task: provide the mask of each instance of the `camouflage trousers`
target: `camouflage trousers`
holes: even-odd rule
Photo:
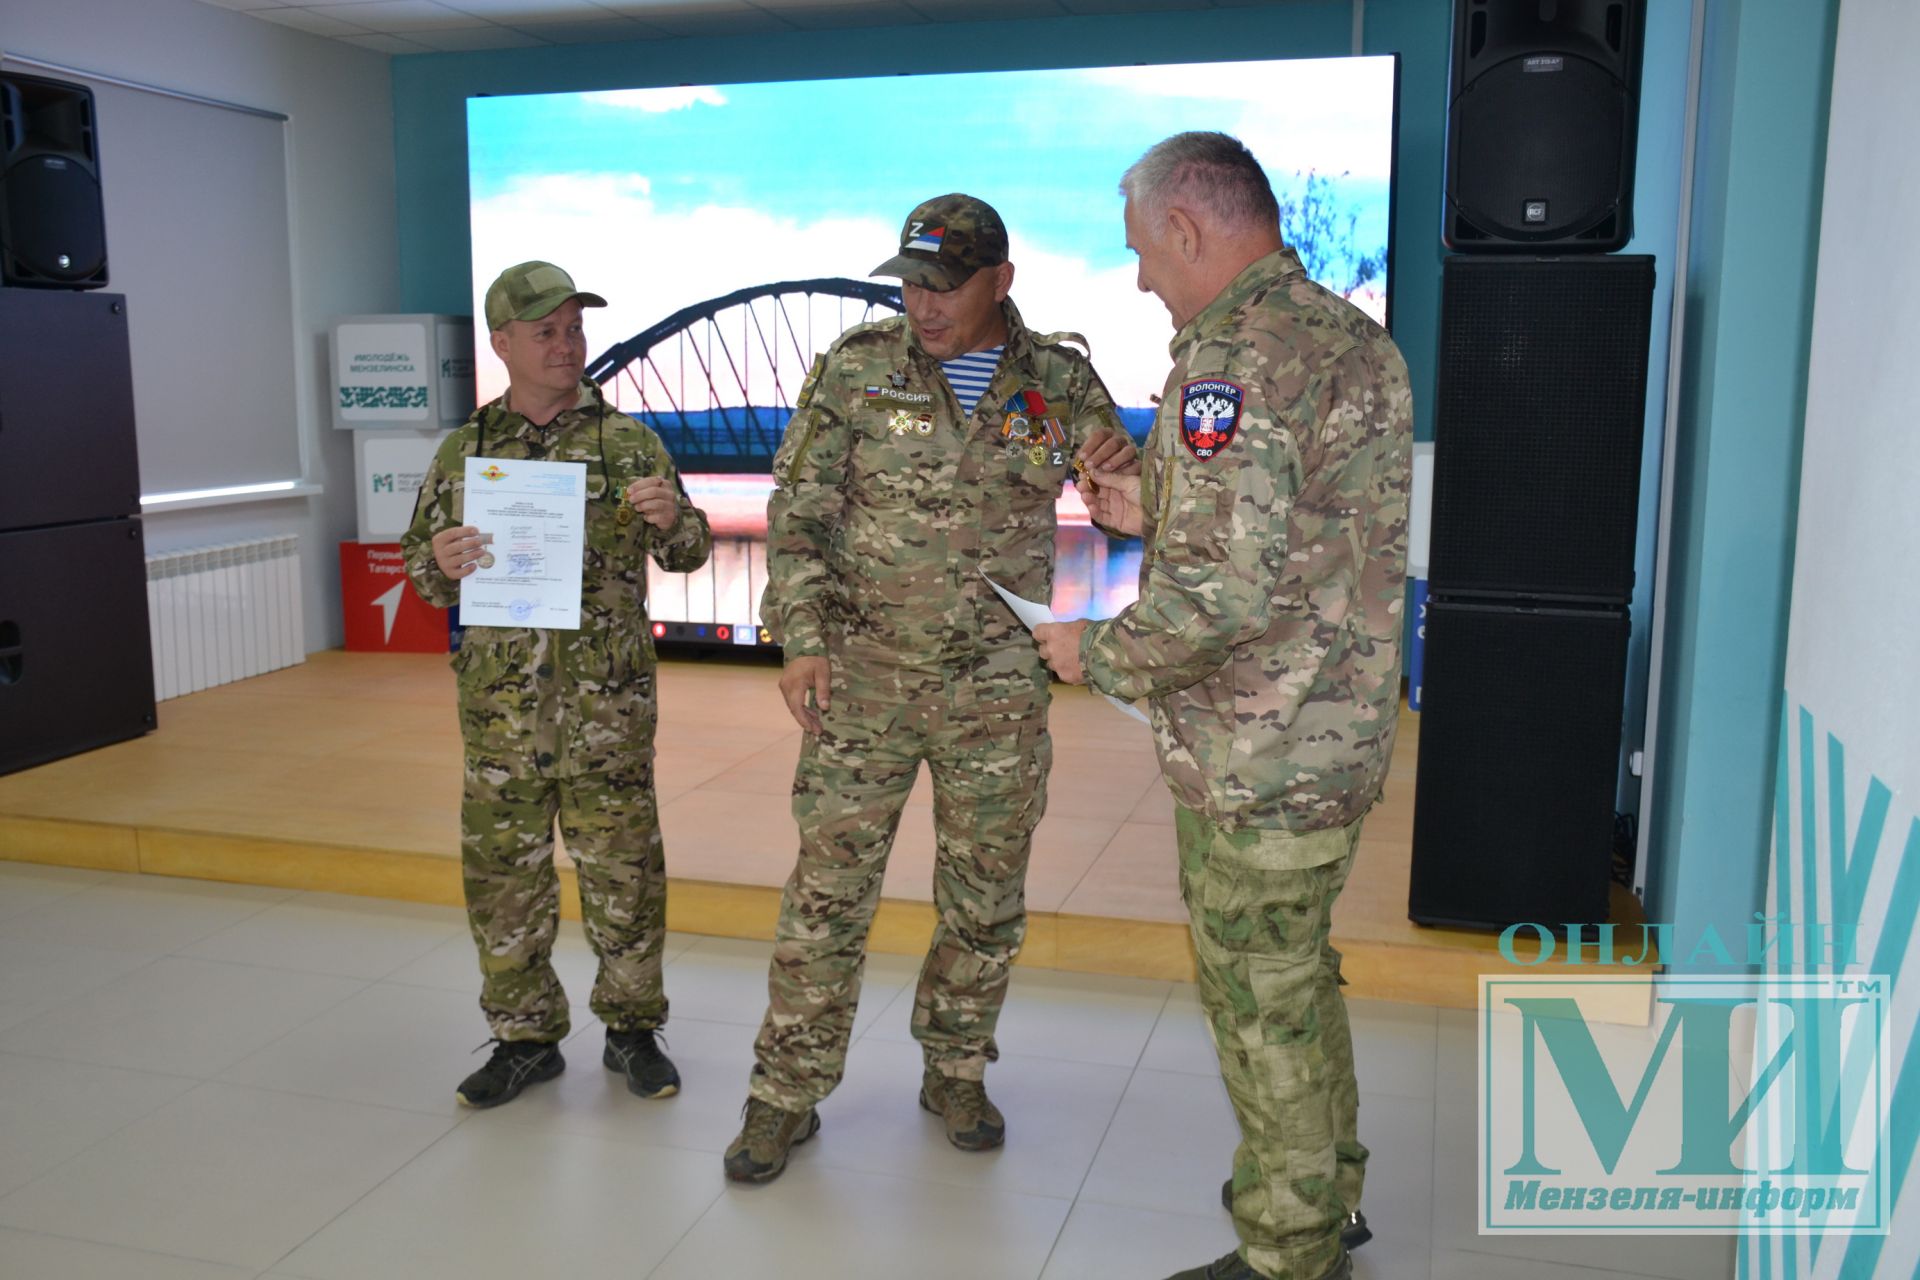
[[[933,784],[936,851],[933,891],[937,923],[916,990],[911,1029],[929,1064],[950,1076],[979,1080],[998,1053],[993,1034],[1026,926],[1024,888],[1033,832],[1042,815],[1051,754],[1044,699],[962,711],[945,705],[890,706],[836,691],[819,735],[805,738],[795,776],[793,807],[801,844],[797,865],[785,887],[769,977],[770,1007],[756,1042],[751,1095],[785,1110],[801,1110],[824,1099],[842,1079],[860,988],[868,932],[879,899],[887,857],[922,760],[928,764]]]
[[[638,767],[573,777],[494,780],[468,763],[462,809],[464,883],[470,927],[478,949],[483,982],[480,1004],[496,1039],[558,1042],[570,1029],[569,1002],[549,959],[559,924],[559,880],[554,864],[555,820],[577,869],[585,933],[599,961],[590,1009],[612,1030],[655,1028],[666,1022],[667,1006],[662,983],[666,891],[663,847],[650,762]]]
[[[1182,894],[1189,906],[1201,1001],[1242,1136],[1232,1164],[1233,1215],[1243,1257],[1254,1270],[1274,1280],[1317,1280],[1339,1263],[1339,1229],[1347,1213],[1359,1207],[1368,1152],[1357,1138],[1358,1096],[1348,1018],[1339,985],[1340,953],[1329,945],[1331,911],[1351,867],[1362,823],[1291,837],[1268,831],[1224,832],[1208,818],[1179,806],[1176,816]]]

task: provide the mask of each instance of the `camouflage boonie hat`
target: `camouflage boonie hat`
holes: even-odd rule
[[[569,274],[553,264],[541,261],[529,261],[507,268],[490,284],[485,297],[485,316],[489,332],[498,330],[511,320],[529,321],[543,318],[571,298],[578,297],[584,306],[605,307],[608,303],[599,295],[578,290]]]
[[[902,228],[899,253],[876,268],[870,275],[899,277],[904,281],[940,292],[960,287],[980,268],[995,266],[1008,261],[1008,240],[1004,224],[996,210],[982,200],[955,192],[923,202],[909,216]]]

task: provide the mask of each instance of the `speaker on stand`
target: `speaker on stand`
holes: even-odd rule
[[[1460,252],[1611,252],[1625,247],[1632,235],[1632,206],[1645,0],[1456,0],[1445,176],[1444,243]]]
[[[84,85],[32,76],[0,72],[0,285],[89,290],[107,285],[107,254],[93,93]]]

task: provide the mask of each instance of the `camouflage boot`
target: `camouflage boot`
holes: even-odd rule
[[[776,1177],[784,1170],[790,1150],[814,1135],[821,1128],[817,1113],[812,1107],[801,1113],[784,1111],[756,1098],[749,1098],[743,1110],[743,1130],[726,1151],[724,1161],[726,1178],[738,1182],[764,1183]]]
[[[919,1105],[943,1118],[948,1139],[957,1148],[970,1151],[983,1151],[1001,1146],[1005,1139],[1005,1123],[1002,1114],[988,1099],[982,1082],[948,1077],[930,1066],[925,1069]]]
[[[1253,1269],[1236,1250],[1206,1265],[1177,1273],[1168,1280],[1268,1280],[1263,1274]],[[1344,1252],[1334,1267],[1314,1280],[1352,1280],[1353,1273],[1350,1259]]]

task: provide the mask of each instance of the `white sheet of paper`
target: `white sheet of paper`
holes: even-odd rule
[[[586,464],[468,457],[465,464],[464,521],[492,539],[484,549],[493,559],[460,581],[460,622],[467,626],[578,629],[580,625],[585,514]]]
[[[1030,630],[1039,625],[1052,623],[1056,621],[1049,604],[1027,600],[1014,594],[989,576],[983,573],[983,577],[1009,607],[1020,621]]]
[[[1025,599],[1014,594],[983,572],[983,577],[1014,613],[1021,622],[1031,630],[1038,625],[1056,622],[1049,604]],[[1108,694],[1099,694],[1121,712],[1143,723],[1151,724],[1149,717],[1132,704]]]

